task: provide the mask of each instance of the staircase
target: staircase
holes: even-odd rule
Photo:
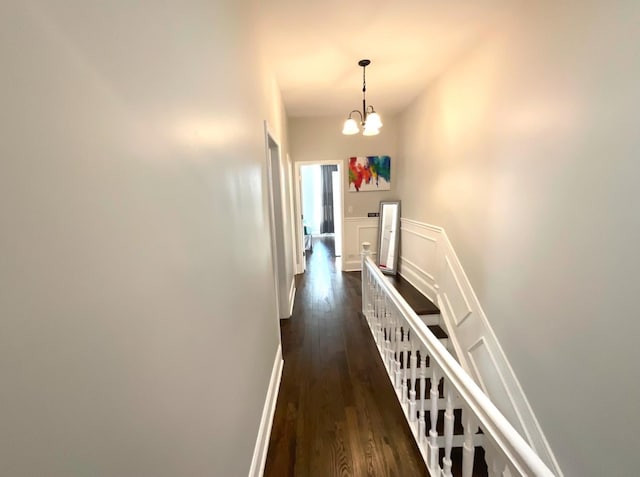
[[[379,352],[415,440],[431,475],[435,477],[518,476],[553,476],[553,474],[463,369],[452,354],[447,334],[442,325],[438,308],[403,278],[384,276],[372,260],[366,247],[363,251],[362,282],[363,313],[378,347]]]
[[[384,276],[394,287],[425,325],[450,353],[454,354],[446,331],[438,307],[426,297],[401,275]],[[459,406],[453,410],[454,419],[453,424],[453,434],[451,456],[451,476],[462,476],[462,450],[464,442],[464,427],[462,423],[462,410]],[[479,445],[475,446],[474,462],[472,470],[472,477],[488,477],[488,470],[484,456],[484,449]],[[439,435],[444,435],[445,410],[441,409],[438,413],[436,428]],[[439,463],[443,467],[445,455],[444,443],[443,439],[439,439],[441,444],[439,451]],[[444,387],[441,381],[438,387],[438,400],[444,400]],[[426,429],[431,429],[431,416],[426,414]],[[432,381],[428,377],[426,381],[425,390],[430,389]],[[477,444],[481,440],[482,431],[478,429]],[[420,394],[420,382],[418,382],[416,392]],[[400,369],[404,370],[404,364],[401,359]]]
[[[400,275],[394,275],[392,276],[386,276],[387,280],[391,283],[398,292],[407,303],[420,318],[434,335],[449,351],[453,353],[450,344],[447,333],[444,328],[439,308],[427,298],[409,282]]]

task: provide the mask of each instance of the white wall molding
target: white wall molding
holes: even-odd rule
[[[435,278],[423,270],[415,263],[405,257],[403,261],[401,256],[400,262],[399,273],[433,302],[436,302],[437,291],[435,287]]]
[[[342,267],[343,271],[357,271],[361,270],[361,261],[360,250],[362,242],[370,242],[372,251],[377,250],[378,232],[378,225],[379,219],[376,217],[345,217],[343,225],[343,244]],[[374,258],[377,253],[373,253]]]
[[[488,394],[494,403],[549,467],[562,476],[561,471],[520,384],[497,339],[444,229],[409,219],[401,218],[401,252],[399,262],[399,273],[440,308],[442,320],[450,337],[450,341],[461,365]]]
[[[263,410],[251,464],[248,477],[261,477],[264,472],[271,430],[276,407],[277,398],[283,369],[282,348],[279,343],[275,357],[268,389]]]
[[[292,316],[295,298],[296,289],[295,284],[295,277],[292,277],[289,294],[288,310],[288,314],[286,318],[290,318]]]
[[[462,286],[448,256],[445,255],[446,268],[441,281],[443,282],[441,286],[442,290],[442,294],[449,306],[452,312],[456,327],[461,326],[464,321],[471,315],[472,311],[465,292],[467,288]]]

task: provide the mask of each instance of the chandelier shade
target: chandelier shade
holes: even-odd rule
[[[342,132],[345,135],[353,135],[358,133],[359,131],[359,127],[355,119],[354,119],[350,117],[345,121]]]

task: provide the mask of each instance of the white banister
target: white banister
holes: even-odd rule
[[[371,258],[370,244],[364,243],[362,250],[362,309],[371,330],[388,373],[416,441],[431,474],[450,477],[452,446],[462,446],[462,474],[466,477],[472,475],[475,450],[476,445],[483,445],[490,475],[503,475],[508,468],[511,475],[549,477],[554,475],[447,350],[420,319],[381,272]],[[455,406],[462,407],[464,436],[454,436]],[[442,436],[438,436],[439,405],[444,409],[444,431]],[[439,461],[439,446],[444,447],[443,466]],[[440,398],[439,383],[443,379],[444,399]],[[426,415],[428,411],[431,425],[426,430]],[[479,427],[484,434],[475,434]]]

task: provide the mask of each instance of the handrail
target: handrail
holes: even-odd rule
[[[382,273],[371,258],[368,248],[363,243],[363,276],[363,314],[372,313],[364,307],[371,308],[370,304],[365,304],[368,292],[365,288],[368,280],[373,281],[384,296],[400,313],[403,319],[424,347],[443,377],[456,392],[461,402],[471,411],[485,435],[494,445],[495,449],[503,456],[510,468],[520,475],[542,477],[555,476],[550,470],[467,373],[433,334]],[[428,467],[434,462],[427,462]],[[413,384],[415,388],[415,373]]]

